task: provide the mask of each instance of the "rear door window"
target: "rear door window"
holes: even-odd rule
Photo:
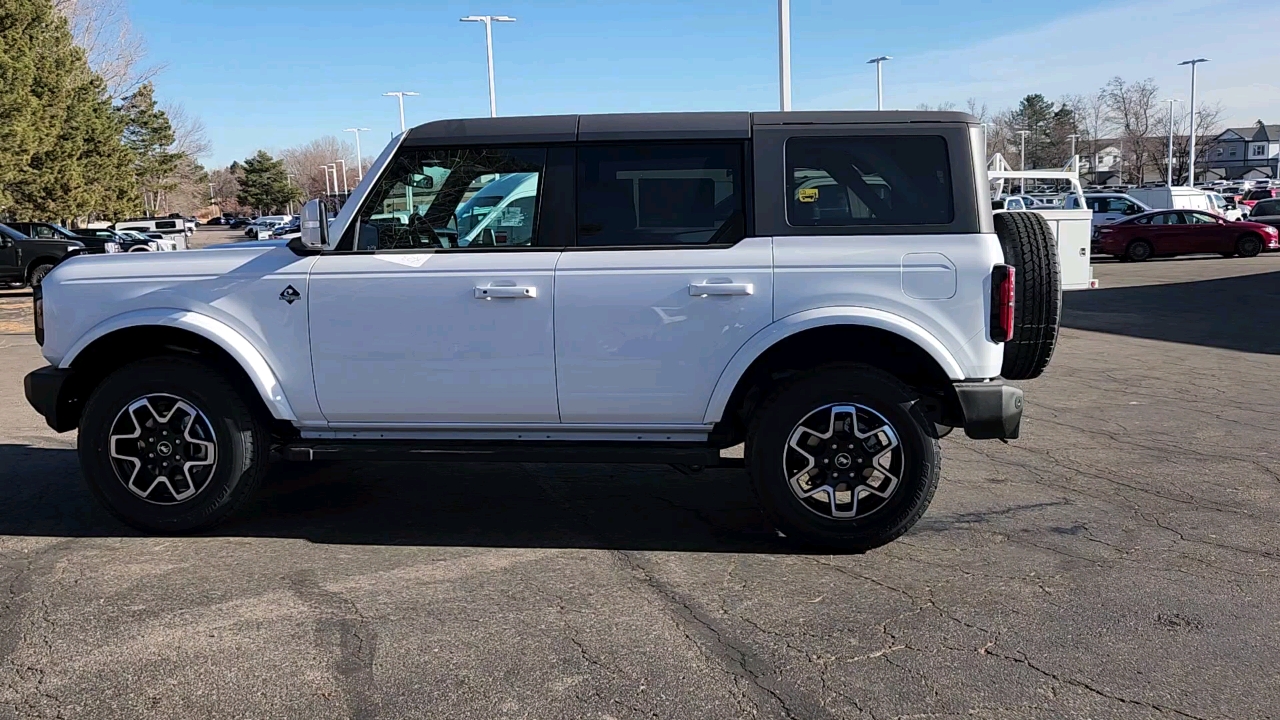
[[[577,245],[582,246],[693,246],[735,243],[745,235],[745,198],[743,176],[743,144],[735,143],[670,144],[582,146],[577,151]]]
[[[946,139],[940,136],[915,135],[909,136],[827,137],[792,137],[785,145],[785,160],[788,183],[787,221],[791,226],[823,226],[830,227],[902,225],[941,225],[951,223],[955,218],[950,165]]]
[[[157,230],[175,229],[178,227],[177,222],[178,221],[168,220],[154,222]]]

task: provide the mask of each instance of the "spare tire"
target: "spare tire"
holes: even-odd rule
[[[1036,212],[998,212],[994,216],[995,229],[1007,264],[1015,268],[1015,292],[1013,339],[1005,343],[1002,376],[1013,380],[1031,379],[1041,375],[1050,361],[1058,338],[1061,310],[1061,282],[1056,239],[1047,221]]]

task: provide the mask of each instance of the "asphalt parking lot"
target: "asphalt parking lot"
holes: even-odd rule
[[[1095,266],[1103,289],[1067,295],[1062,341],[1047,376],[1024,384],[1028,402],[1023,438],[1008,445],[951,437],[944,441],[943,483],[926,517],[902,540],[863,556],[797,554],[762,522],[740,471],[713,470],[692,476],[653,467],[506,465],[281,465],[246,514],[207,537],[142,538],[98,509],[80,483],[72,434],[54,435],[22,399],[21,377],[44,363],[28,330],[29,293],[0,293],[0,394],[0,705],[0,717],[127,718],[1037,718],[1280,718],[1280,468],[1274,412],[1280,405],[1280,255],[1249,259],[1189,259]]]

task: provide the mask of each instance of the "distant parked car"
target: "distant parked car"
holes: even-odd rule
[[[1253,212],[1249,215],[1249,221],[1262,224],[1267,225],[1280,230],[1280,198],[1273,198],[1257,201],[1253,208]]]
[[[1185,210],[1156,210],[1096,228],[1093,243],[1093,255],[1112,255],[1123,260],[1142,261],[1154,257],[1201,253],[1216,253],[1225,256],[1254,257],[1264,249],[1273,250],[1280,249],[1280,231],[1269,225],[1245,221],[1233,222],[1207,211]]]
[[[62,238],[30,237],[4,224],[0,224],[0,281],[12,287],[39,286],[47,274],[67,255],[84,251],[86,247],[83,243]]]
[[[247,217],[238,217],[233,219],[228,224],[229,229],[237,229],[245,227],[253,221]]]
[[[119,252],[123,249],[119,246],[117,238],[111,237],[100,237],[91,233],[95,231],[73,231],[55,223],[39,222],[8,222],[7,225],[12,229],[32,239],[45,240],[59,240],[77,242],[92,250],[100,252]]]
[[[1249,208],[1251,216],[1253,207],[1258,201],[1271,198],[1280,197],[1280,189],[1267,188],[1265,189],[1254,189],[1247,192],[1243,197],[1239,204],[1245,207]]]
[[[1095,229],[1102,225],[1110,224],[1128,217],[1134,216],[1152,209],[1140,201],[1124,193],[1085,193],[1083,200],[1084,206],[1093,211],[1092,224]],[[1064,203],[1064,209],[1082,209],[1079,196],[1073,195],[1068,195]]]
[[[179,249],[188,249],[186,221],[180,217],[178,218],[137,218],[119,221],[111,227],[116,230],[131,230],[144,233],[151,232],[159,232],[178,243]]]
[[[991,201],[993,211],[1021,211],[1026,209],[1025,201],[1020,197],[1016,196],[1011,196]]]

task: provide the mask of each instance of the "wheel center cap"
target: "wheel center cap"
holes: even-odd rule
[[[852,459],[850,455],[846,453],[841,453],[835,457],[834,462],[835,466],[840,469],[846,469],[850,467],[852,463]]]
[[[172,445],[166,441],[162,441],[156,445],[156,452],[162,456],[169,456],[173,450]]]

